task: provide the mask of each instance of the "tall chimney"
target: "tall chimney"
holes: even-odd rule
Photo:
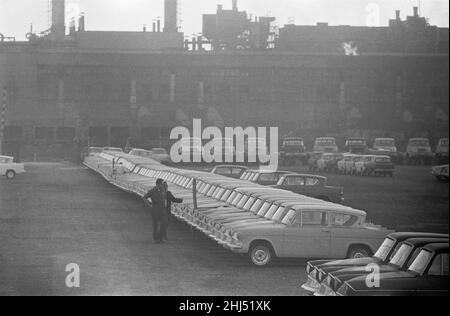
[[[232,0],[232,7],[233,11],[238,11],[238,5],[237,0]]]
[[[396,20],[399,21],[401,19],[400,14],[401,13],[400,10],[396,10],[395,13],[396,11]]]
[[[178,32],[178,1],[176,0],[165,0],[165,11],[164,32],[167,32],[174,33]]]
[[[418,17],[419,15],[418,11],[418,7],[416,5],[414,8],[413,6],[414,13],[414,17]]]
[[[60,40],[64,38],[65,34],[65,0],[52,0],[52,20],[51,33],[53,34],[56,39]]]

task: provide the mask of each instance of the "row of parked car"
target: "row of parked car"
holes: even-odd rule
[[[87,167],[99,173],[112,184],[126,191],[142,197],[149,190],[154,186],[157,178],[163,178],[169,185],[169,189],[178,197],[183,198],[183,203],[173,207],[172,213],[175,217],[201,232],[222,246],[235,253],[246,255],[255,266],[267,266],[275,257],[302,258],[355,258],[369,256],[380,246],[386,235],[393,232],[385,228],[366,222],[367,214],[363,211],[274,187],[266,186],[247,180],[228,177],[213,173],[175,168],[163,165],[151,159],[119,152],[105,152],[99,154],[93,154],[86,157],[84,162]],[[250,171],[244,175],[249,177],[254,173]]]
[[[430,164],[434,161],[437,164],[441,164],[446,161],[448,162],[449,152],[449,138],[444,138],[439,140],[434,153],[432,150],[430,140],[426,138],[413,138],[409,140],[405,153],[398,152],[395,139],[391,138],[379,138],[375,139],[371,148],[369,147],[367,139],[360,137],[351,137],[346,140],[345,145],[342,151],[358,155],[389,156],[393,163],[398,163],[403,162],[407,164],[420,164],[418,163]],[[282,164],[289,165],[299,163],[306,164],[311,155],[328,153],[332,154],[336,154],[340,152],[335,137],[321,137],[316,139],[312,153],[308,153],[303,138],[295,137],[288,137],[283,140],[280,152],[280,160]]]
[[[316,296],[359,296],[380,295],[385,296],[390,295],[404,296],[449,295],[449,234],[417,233],[393,233],[388,235],[383,243],[373,256],[348,260],[320,260],[308,262],[306,270],[307,274],[307,280],[301,287]]]
[[[347,153],[343,154],[337,153],[313,153],[308,161],[309,170],[315,172],[323,172],[338,173],[348,175],[371,176],[393,176],[395,172],[395,166],[390,157],[381,155],[364,155]]]

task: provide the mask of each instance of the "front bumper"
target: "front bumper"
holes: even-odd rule
[[[309,292],[315,293],[319,291],[321,286],[321,284],[315,279],[309,275],[308,274],[308,278],[306,282],[300,287],[303,289]]]

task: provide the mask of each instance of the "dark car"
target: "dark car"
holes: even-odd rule
[[[267,186],[274,185],[275,185],[279,182],[280,178],[286,174],[290,174],[293,172],[283,171],[279,171],[271,172],[273,171],[253,170],[246,170],[242,175],[240,179],[245,180]]]
[[[353,154],[363,155],[368,153],[368,148],[367,141],[365,138],[357,137],[351,137],[353,138],[349,138],[346,140],[345,149],[346,151]]]
[[[397,232],[388,235],[373,257],[363,257],[355,259],[341,260],[317,260],[308,262],[306,270],[308,277],[306,283],[302,285],[302,288],[310,292],[317,292],[320,288],[320,283],[323,282],[328,275],[328,273],[348,267],[353,267],[366,266],[372,263],[379,264],[388,263],[392,258],[398,245],[405,240],[413,238],[448,238],[448,235],[443,234],[408,232]]]
[[[300,194],[335,203],[344,203],[344,193],[342,187],[333,187],[327,185],[327,178],[322,176],[311,175],[303,174],[287,174],[283,175],[277,184],[273,186],[274,188],[286,190],[294,192]]]
[[[215,166],[211,172],[211,173],[237,179],[240,179],[243,174],[248,168],[244,166],[230,165],[217,165],[219,166]]]
[[[283,139],[283,140],[280,152],[280,163],[283,165],[294,165],[298,163],[305,165],[308,160],[308,154],[306,153],[306,149],[303,138],[290,137]]]
[[[424,247],[430,244],[439,243],[448,243],[448,238],[414,238],[401,242],[396,248],[391,260],[387,263],[379,264],[379,273],[387,273],[401,271],[406,271],[410,265],[415,259],[423,247]],[[321,288],[318,293],[319,295],[333,295],[342,285],[346,281],[371,273],[371,270],[367,270],[367,266],[361,266],[359,267],[350,267],[335,271],[330,273],[322,283]]]
[[[345,282],[337,291],[337,295],[342,296],[423,296],[429,295],[432,296],[449,296],[449,244],[448,243],[438,243],[430,244],[422,248],[406,271],[399,271],[383,273],[380,274],[380,287],[368,288],[367,283],[366,276],[361,276]]]

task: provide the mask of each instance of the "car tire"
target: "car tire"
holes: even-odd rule
[[[254,265],[258,267],[263,267],[268,266],[271,262],[273,258],[273,252],[270,246],[265,243],[256,243],[250,248],[249,255],[250,262]]]
[[[372,254],[370,250],[365,246],[351,246],[348,252],[347,258],[351,259],[355,259],[364,258],[372,256]]]
[[[12,170],[8,170],[6,173],[6,178],[10,180],[14,179],[16,175],[16,172]]]

